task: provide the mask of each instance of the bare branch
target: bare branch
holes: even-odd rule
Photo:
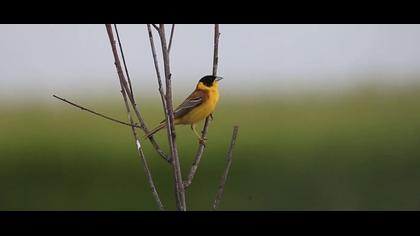
[[[121,55],[123,62],[124,66],[128,81],[130,90],[130,96],[134,98],[134,96],[131,81],[128,70],[126,63],[125,58],[121,41],[119,35],[119,34],[116,23],[115,25],[114,23],[114,27],[116,34],[119,46]]]
[[[153,136],[148,137],[148,138],[150,141],[155,150],[159,153],[162,158],[168,162],[171,162],[171,158],[166,155],[157,143]],[[136,105],[134,100],[133,100],[132,104],[136,115],[145,134],[148,134],[149,132],[149,131],[139,110]]]
[[[192,183],[193,179],[195,175],[199,164],[203,155],[205,146],[204,143],[200,142],[199,143],[199,144],[195,158],[190,170],[188,177],[186,181],[184,181],[184,186],[185,188],[189,187]],[[210,119],[208,116],[205,120],[205,123],[202,132],[202,138],[205,139],[207,135],[210,121]]]
[[[116,48],[111,25],[106,23],[106,27],[110,41],[115,60],[115,64],[117,71],[121,87],[121,91],[127,111],[130,122],[132,124],[134,123],[131,114],[129,105],[127,99],[127,88],[126,83],[124,87],[125,79],[121,68],[121,64],[119,60]],[[158,195],[156,188],[153,181],[152,176],[150,171],[142,149],[141,144],[139,140],[135,129],[132,126],[132,132],[137,146],[137,150],[140,157],[143,163],[145,173],[154,197],[159,209],[163,210],[163,206]]]
[[[132,127],[141,128],[141,127],[135,124],[133,125],[116,119],[102,114],[89,109],[82,106],[76,104],[67,100],[56,95],[53,95],[53,97],[54,97],[69,104],[79,108],[82,110],[89,112],[96,115],[112,121],[125,125]]]
[[[202,156],[204,152],[205,145],[203,142],[199,142],[199,144],[197,152],[193,163],[189,173],[188,178],[184,183],[185,187],[186,187],[190,186],[195,175],[199,164],[201,160]],[[215,23],[214,28],[214,44],[213,63],[212,72],[215,77],[217,75],[218,61],[218,52],[219,36],[220,34],[219,29],[219,25]],[[207,139],[207,135],[210,122],[210,116],[205,119],[205,121],[204,126],[202,132],[201,131],[203,141]]]
[[[159,27],[155,24],[152,24],[153,27],[159,32],[160,31]]]
[[[174,184],[176,196],[177,209],[181,211],[186,211],[185,193],[184,188],[177,147],[176,146],[176,137],[174,121],[173,105],[172,98],[171,77],[170,66],[169,53],[167,47],[164,24],[160,24],[159,29],[159,35],[161,40],[162,56],[163,54],[166,89],[166,108],[167,112],[166,119],[168,138],[170,148],[174,179]]]
[[[218,52],[219,38],[220,34],[219,29],[219,24],[215,24],[214,29],[214,45],[213,62],[213,73],[211,73],[215,76],[217,75],[218,63]]]
[[[152,54],[154,62],[155,69],[157,76],[158,84],[159,88],[158,88],[163,106],[165,117],[167,117],[167,108],[165,95],[162,86],[162,82],[159,67],[157,58],[156,51],[154,43],[153,34],[151,30],[150,24],[147,24],[147,28],[149,36],[150,45],[151,45]]]
[[[172,26],[171,30],[169,43],[168,48],[168,53],[170,53],[172,42],[174,33],[175,25],[176,24],[172,24]]]
[[[142,148],[141,143],[137,134],[136,130],[132,127],[132,131],[136,146],[136,149],[141,160],[143,165],[144,171],[146,175],[149,186],[158,207],[161,211],[164,211],[164,207],[161,201],[154,183],[152,175],[145,157],[144,152]],[[125,105],[130,123],[133,124],[133,120],[128,102],[126,93],[121,84],[121,92],[123,96]]]
[[[112,39],[111,44],[115,62],[114,64],[116,65],[119,79],[123,87],[123,89],[127,92],[129,100],[130,101],[132,105],[136,115],[139,121],[141,129],[147,134],[149,131],[141,114],[136,104],[134,96],[132,96],[123,72],[121,67],[121,63],[119,59],[115,41],[115,40],[112,34]],[[149,139],[151,143],[154,148],[160,155],[163,159],[169,162],[170,162],[170,160],[167,156],[162,150],[155,140],[154,137],[150,136]],[[112,27],[110,30],[111,34],[112,32]]]
[[[231,142],[228,152],[226,166],[223,174],[220,180],[219,186],[215,198],[213,205],[213,210],[217,209],[220,203],[221,198],[223,194],[224,189],[227,179],[231,167],[233,156],[233,149],[235,145],[239,128],[238,126],[234,126]]]
[[[129,92],[127,92],[130,101],[137,117],[139,121],[141,127],[146,134],[150,132],[149,131],[141,114],[134,97],[133,91],[131,86],[131,82],[128,71],[123,52],[122,45],[121,41],[119,37],[116,25],[114,24],[116,31],[121,54],[122,56],[124,67],[127,75],[128,81],[130,87]],[[156,151],[160,154],[163,159],[169,162],[170,162],[170,158],[168,158],[166,154],[162,151],[160,147],[154,139],[153,137],[149,137],[149,139],[152,145]],[[123,83],[123,84],[126,91],[128,90],[126,83]],[[125,78],[123,78],[124,80],[125,81]]]

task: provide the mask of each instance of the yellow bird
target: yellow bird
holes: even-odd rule
[[[211,75],[207,75],[200,79],[194,91],[175,109],[174,114],[174,125],[191,125],[191,128],[200,140],[202,142],[204,141],[201,137],[197,132],[195,128],[195,124],[209,116],[211,116],[216,107],[219,100],[218,82],[224,78],[220,77]],[[167,126],[165,119],[158,126],[145,135],[147,138],[159,131]]]

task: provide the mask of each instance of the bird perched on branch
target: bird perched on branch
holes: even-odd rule
[[[197,132],[195,128],[195,124],[209,116],[211,116],[217,105],[219,98],[218,82],[224,78],[216,76],[211,75],[207,75],[200,79],[195,89],[174,111],[174,125],[191,125],[191,129],[194,131],[195,135],[199,138],[200,142],[205,142]],[[157,132],[161,130],[167,126],[165,119],[155,128],[144,136],[148,138]]]

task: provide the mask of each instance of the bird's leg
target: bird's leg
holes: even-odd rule
[[[209,116],[211,120],[212,122],[214,120],[213,115],[211,112]]]
[[[201,137],[198,133],[195,128],[195,124],[193,124],[192,123],[191,128],[195,134],[198,138],[200,142],[200,143],[205,144],[206,139]]]

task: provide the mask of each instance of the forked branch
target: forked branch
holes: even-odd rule
[[[198,149],[187,179],[184,183],[185,187],[189,187],[192,183],[194,177],[204,152],[205,145],[203,142],[199,142],[199,144]],[[217,75],[218,61],[218,49],[220,32],[219,31],[219,24],[215,24],[214,27],[214,41],[213,62],[212,73],[215,77]],[[211,118],[207,117],[205,120],[204,126],[202,131],[201,132],[202,136],[202,140],[206,140],[210,122]]]
[[[177,209],[181,211],[186,211],[185,193],[184,186],[182,181],[182,177],[181,168],[178,155],[178,150],[176,144],[176,139],[173,108],[172,97],[171,71],[170,69],[169,50],[166,42],[165,29],[165,25],[160,23],[159,27],[155,27],[158,31],[161,44],[165,76],[165,82],[166,88],[164,97],[163,94],[162,85],[160,77],[159,69],[157,64],[156,55],[153,42],[153,35],[150,30],[150,26],[148,26],[149,37],[151,44],[154,62],[155,62],[155,66],[158,77],[159,91],[161,95],[162,103],[166,112],[165,113],[165,118],[166,122],[169,146],[171,151],[171,161],[174,179],[174,186],[176,202]]]
[[[135,103],[133,90],[132,87],[130,76],[128,70],[128,66],[127,68],[126,62],[122,45],[118,30],[117,26],[118,25],[114,24],[114,28],[116,33],[117,39],[119,45],[120,51],[124,66],[125,72],[127,76],[128,83],[129,85],[130,95],[133,99],[134,103]]]
[[[136,146],[136,149],[139,156],[142,162],[145,174],[151,191],[158,207],[161,211],[164,211],[164,207],[161,201],[158,193],[154,183],[153,178],[144,154],[140,140],[134,127],[131,127]],[[130,123],[133,124],[134,122],[131,113],[127,98],[126,91],[121,87],[121,91],[124,101]]]
[[[165,94],[163,90],[162,83],[161,75],[160,73],[158,61],[155,47],[153,35],[150,25],[151,24],[147,24],[147,27],[151,48],[154,64],[157,77],[158,85],[158,89],[161,99],[162,105],[163,103],[163,108],[165,116],[166,118],[167,116],[167,108]]]
[[[162,23],[158,26],[154,24],[148,24],[147,28],[159,87],[159,91],[164,111],[167,128],[167,133],[170,150],[170,158],[164,153],[154,139],[153,135],[148,136],[149,140],[157,152],[166,160],[171,164],[173,171],[174,186],[177,210],[186,211],[185,188],[190,186],[195,175],[201,159],[203,155],[205,146],[204,142],[199,142],[199,146],[189,173],[187,180],[183,182],[176,141],[172,95],[170,60],[169,56],[174,36],[175,24],[172,24],[170,36],[168,45],[165,34],[165,27]],[[132,85],[124,55],[123,49],[117,26],[114,23],[114,29],[116,34],[121,55],[125,71],[125,75],[120,61],[114,36],[111,24],[106,24],[107,31],[111,46],[123,98],[128,117],[129,123],[107,116],[55,95],[53,97],[90,113],[123,125],[130,126],[131,128],[138,155],[141,159],[148,183],[159,210],[164,210],[164,207],[160,199],[149,168],[136,128],[142,129],[146,135],[150,133],[146,125],[135,100]],[[232,163],[233,151],[236,142],[239,126],[234,126],[232,137],[228,152],[226,166],[220,181],[213,205],[213,210],[218,208]],[[163,84],[158,63],[151,26],[155,28],[159,35],[161,46],[163,59],[164,71],[165,93],[163,89]],[[212,75],[217,76],[218,61],[219,24],[214,24],[214,45]],[[206,140],[210,122],[210,116],[206,118],[202,132],[201,138]],[[133,110],[139,122],[139,125],[134,122],[133,117]]]
[[[120,60],[118,54],[116,44],[114,39],[113,37],[113,41],[111,44],[117,70],[118,76],[124,90],[127,92],[128,98],[131,104],[139,122],[141,128],[144,132],[145,134],[149,133],[149,131],[147,127],[143,117],[137,105],[134,97],[133,94],[128,85],[127,80],[126,80],[122,69]],[[150,136],[149,139],[151,143],[154,148],[160,155],[163,159],[169,162],[170,162],[170,158],[165,154],[155,140],[153,136]],[[121,45],[121,41],[119,39],[119,45]],[[127,72],[127,69],[126,64],[124,64],[126,69]],[[112,28],[110,28],[111,32],[112,34]],[[110,24],[109,27],[111,27]]]
[[[106,27],[114,56],[115,64],[120,82],[121,90],[130,123],[132,124],[134,123],[131,115],[130,108],[128,102],[127,95],[131,94],[128,89],[127,84],[125,81],[124,75],[122,71],[121,65],[116,48],[116,47],[111,25],[106,23]],[[152,176],[150,171],[140,142],[137,135],[136,131],[132,126],[132,131],[135,141],[138,153],[143,163],[144,168],[147,179],[153,195],[158,206],[162,210],[164,209],[154,184]]]

